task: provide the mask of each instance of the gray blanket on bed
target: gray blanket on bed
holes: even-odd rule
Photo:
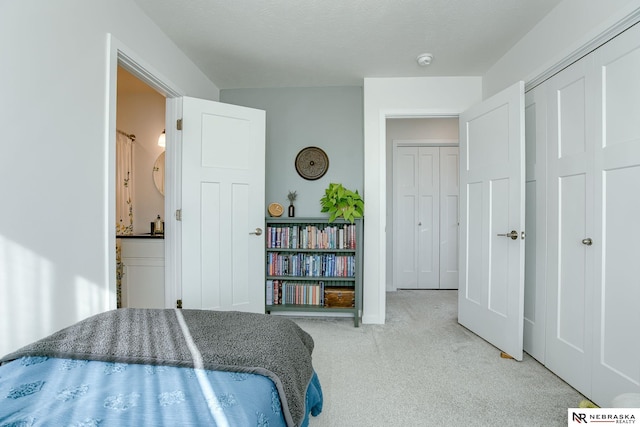
[[[306,390],[313,374],[311,355],[314,345],[313,339],[293,322],[287,319],[262,314],[197,310],[149,309],[119,309],[96,315],[46,337],[0,359],[0,363],[26,356],[44,356],[128,363],[156,364],[261,374],[270,378],[275,384],[280,395],[284,417],[289,426],[299,426],[304,419]]]

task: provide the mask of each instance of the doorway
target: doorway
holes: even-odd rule
[[[166,97],[119,65],[117,69],[116,116],[117,139],[116,146],[116,175],[119,179],[116,183],[116,219],[118,223],[116,238],[116,287],[118,308],[165,308],[165,286],[164,273],[165,259],[163,227],[157,225],[163,223],[165,218],[164,199],[165,141],[159,138],[164,135],[166,107]],[[127,136],[128,141],[121,141],[121,135]]]
[[[398,149],[409,151],[417,157],[411,155],[404,159],[415,160],[416,174],[420,168],[418,147],[423,146],[429,153],[421,158],[438,159],[437,164],[440,165],[440,147],[444,148],[443,157],[446,163],[443,169],[451,169],[446,161],[452,155],[451,150],[457,151],[459,129],[457,117],[414,117],[410,118],[386,118],[387,216],[389,225],[387,234],[386,279],[386,291],[394,291],[400,288],[408,288],[453,289],[457,288],[457,229],[458,225],[457,194],[457,167],[445,173],[442,181],[438,175],[437,184],[430,180],[429,191],[438,193],[438,202],[433,198],[434,194],[424,197],[414,194],[416,202],[411,209],[406,206],[402,209],[398,210],[398,186],[403,174],[398,172]],[[420,219],[418,198],[434,201],[428,207],[422,206],[427,213]],[[421,231],[409,232],[407,226],[408,220]],[[440,202],[441,182],[446,185],[443,194],[449,195]],[[411,238],[411,251],[406,252],[407,246],[406,238]],[[399,272],[402,264],[410,266],[409,271]],[[408,209],[412,211],[410,220],[406,217]],[[446,219],[440,227],[440,216]],[[417,184],[411,191],[420,191]],[[418,175],[412,175],[411,179],[420,179]],[[429,224],[423,223],[425,218],[429,219]],[[454,176],[454,182],[447,178]],[[423,170],[429,166],[422,165]],[[405,166],[401,166],[405,173]],[[437,219],[437,226],[433,224]]]
[[[105,206],[107,220],[105,229],[107,244],[105,269],[108,275],[107,281],[110,285],[110,307],[117,308],[116,252],[116,240],[114,230],[116,222],[115,207],[116,158],[115,154],[117,103],[118,68],[122,67],[138,79],[165,97],[165,114],[164,119],[166,123],[174,122],[179,116],[177,99],[185,94],[173,83],[164,77],[141,57],[109,33],[107,39],[109,57],[106,65],[108,78],[108,125],[105,138],[108,155],[108,161],[105,166],[106,180],[108,184]],[[167,214],[165,219],[164,238],[164,307],[175,307],[176,301],[180,293],[180,271],[179,267],[180,249],[177,236],[180,230],[172,215]],[[178,137],[176,127],[166,126],[165,184],[164,213],[175,212],[178,207],[179,192],[176,191],[177,179],[180,175],[180,164],[179,153],[175,148]]]

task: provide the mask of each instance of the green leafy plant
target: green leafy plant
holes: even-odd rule
[[[330,214],[329,222],[333,221],[337,218],[343,217],[344,219],[353,223],[356,218],[362,218],[364,210],[364,202],[357,190],[355,192],[347,189],[341,184],[337,183],[330,183],[323,196],[320,201],[322,207],[321,212]]]

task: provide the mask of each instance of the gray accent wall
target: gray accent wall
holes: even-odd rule
[[[327,214],[321,214],[319,201],[330,182],[338,182],[349,188],[363,194],[364,170],[363,158],[364,152],[363,119],[363,88],[354,86],[342,87],[290,88],[234,89],[220,91],[220,102],[266,110],[266,196],[265,217],[269,202],[279,202],[285,207],[285,217],[288,204],[287,195],[289,191],[296,191],[295,217],[319,217]],[[323,177],[315,181],[306,180],[299,176],[295,167],[295,159],[300,149],[314,145],[325,151],[329,159],[329,169]]]

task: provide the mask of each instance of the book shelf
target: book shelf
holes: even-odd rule
[[[265,311],[268,313],[280,311],[307,313],[311,316],[315,313],[350,313],[354,319],[354,326],[359,326],[361,306],[362,272],[362,220],[358,219],[353,224],[340,218],[330,223],[327,218],[266,218],[266,281],[265,285],[266,299]]]

